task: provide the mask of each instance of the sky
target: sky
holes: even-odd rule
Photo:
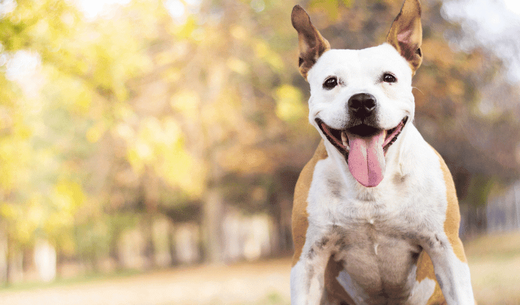
[[[445,0],[442,11],[444,17],[461,23],[463,30],[468,33],[474,33],[476,40],[468,38],[458,41],[458,46],[464,50],[470,50],[475,47],[486,46],[491,49],[494,53],[506,63],[507,76],[510,83],[516,83],[520,84],[520,38],[520,1],[518,0]]]
[[[110,15],[110,7],[114,7],[116,5],[127,5],[131,0],[73,0],[88,19],[93,19],[101,15]],[[190,13],[194,11],[193,8],[200,4],[201,0],[162,0],[164,6],[175,21],[182,22],[185,20],[185,15],[188,11]]]
[[[79,8],[88,19],[93,19],[104,13],[108,7],[115,4],[124,5],[128,4],[131,0],[75,0],[75,2]]]

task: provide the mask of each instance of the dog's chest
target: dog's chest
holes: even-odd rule
[[[406,183],[406,179],[400,180],[379,191],[367,193],[355,193],[354,189],[346,185],[339,175],[318,168],[316,175],[325,177],[313,182],[309,194],[309,234],[315,236],[318,246],[323,245],[324,253],[328,253],[344,267],[337,279],[350,294],[371,299],[377,304],[377,296],[403,303],[409,296],[415,282],[415,270],[418,257],[422,249],[417,242],[417,234],[422,231],[421,226],[422,221],[421,214],[415,210],[417,198],[411,195],[416,193]]]
[[[341,266],[342,270],[338,273],[337,280],[350,295],[358,299],[363,299],[366,304],[391,304],[404,304],[411,297],[411,293],[414,288],[416,275],[415,271],[418,258],[422,248],[416,244],[412,234],[407,234],[405,228],[400,228],[385,219],[379,217],[372,220],[340,221],[324,229],[323,238],[318,240],[317,245],[324,245],[322,255],[328,255]],[[315,254],[320,255],[318,249]]]

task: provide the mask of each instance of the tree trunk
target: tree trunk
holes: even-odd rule
[[[487,211],[486,206],[475,206],[468,203],[462,202],[460,203],[461,221],[461,226],[459,232],[459,234],[462,239],[466,239],[471,238],[483,233],[487,232]]]
[[[208,189],[203,208],[203,220],[202,227],[203,235],[204,261],[211,263],[219,263],[223,262],[223,238],[222,233],[223,233],[221,221],[223,217],[223,211],[224,201],[222,192],[218,186],[214,184]]]
[[[145,243],[143,250],[143,256],[145,259],[145,269],[152,269],[155,265],[155,252],[153,236],[153,215],[150,213],[146,213],[143,215],[143,219],[141,223],[141,230]]]
[[[167,233],[168,239],[168,247],[170,258],[170,266],[175,266],[179,264],[176,249],[175,230],[176,232],[175,224],[171,223],[170,221],[169,229]]]
[[[123,266],[120,254],[119,247],[119,241],[122,231],[118,228],[114,229],[112,233],[111,239],[109,245],[109,255],[110,257],[113,261],[115,265],[116,270],[122,270],[124,266]]]
[[[11,235],[7,231],[6,238],[7,249],[6,253],[5,280],[5,285],[8,286],[10,285],[11,281],[10,282],[12,270],[11,269],[11,262],[13,255],[13,243],[9,235]]]

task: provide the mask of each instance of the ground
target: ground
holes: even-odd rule
[[[242,263],[230,266],[205,266],[191,267],[92,280],[84,282],[32,287],[28,288],[14,287],[0,290],[0,304],[19,305],[33,304],[46,305],[124,305],[182,305],[186,304],[217,305],[289,305],[289,286],[290,258],[251,263]],[[466,243],[466,250],[471,269],[474,292],[479,305],[520,305],[520,291],[518,287],[520,280],[520,233],[514,233],[485,236]]]
[[[479,305],[520,305],[520,232],[516,233],[502,234],[494,234],[482,237],[466,243],[466,251],[468,258],[472,279],[474,293]]]

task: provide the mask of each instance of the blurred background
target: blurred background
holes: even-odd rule
[[[289,275],[292,246],[290,223],[293,189],[300,172],[319,142],[319,135],[307,122],[308,85],[297,70],[297,35],[290,22],[290,11],[297,2],[308,10],[314,23],[334,48],[363,48],[382,43],[403,0],[309,0],[305,1],[241,0],[0,0],[0,304],[289,304]],[[417,112],[415,124],[429,143],[443,155],[455,179],[463,218],[460,233],[466,244],[478,304],[520,304],[520,119],[520,3],[515,0],[423,0],[424,61],[413,81]]]

